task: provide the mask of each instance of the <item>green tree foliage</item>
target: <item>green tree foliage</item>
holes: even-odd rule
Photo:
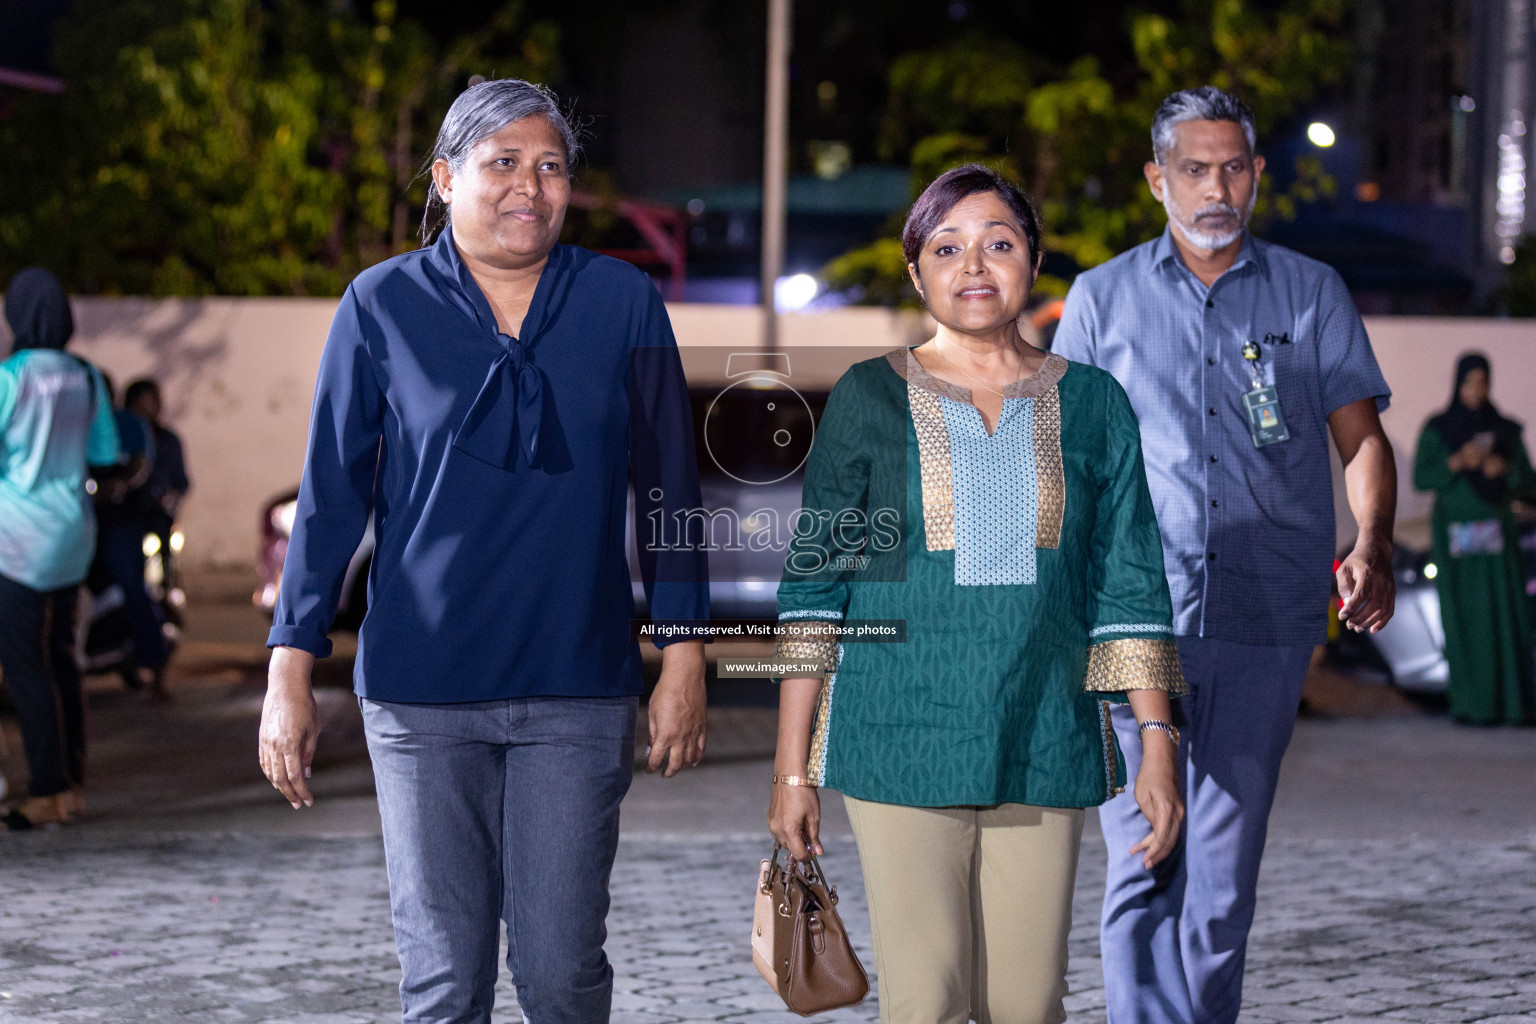
[[[547,80],[557,72],[558,30],[546,23],[525,25],[520,0],[507,2],[480,32],[445,44],[397,15],[395,0],[353,4],[305,0],[79,0],[56,32],[56,66],[68,85],[60,96],[28,95],[0,130],[0,279],[34,262],[51,267],[76,292],[166,295],[335,295],[360,269],[414,246],[412,217],[425,190],[417,175],[441,115],[471,73]]]
[[[1091,268],[1162,231],[1166,216],[1145,185],[1142,167],[1151,154],[1149,127],[1158,104],[1172,91],[1208,84],[1237,92],[1254,111],[1260,136],[1344,71],[1349,50],[1340,33],[1346,0],[1289,0],[1261,11],[1250,0],[1189,0],[1180,20],[1141,12],[1126,19],[1136,59],[1128,74],[1112,78],[1093,56],[1084,56],[1065,68],[1053,68],[1017,44],[977,36],[901,57],[890,69],[888,107],[882,133],[883,156],[911,164],[915,190],[949,167],[972,159],[989,165],[1024,186],[1040,205],[1047,232],[1046,247]],[[834,288],[862,288],[863,301],[883,304],[916,299],[907,286],[899,245],[884,239],[834,260],[824,271]],[[1298,163],[1296,183],[1284,194],[1263,190],[1256,216],[1293,216],[1296,204],[1331,192],[1332,185],[1314,159]],[[1038,287],[1045,294],[1064,294],[1068,282],[1046,276]]]

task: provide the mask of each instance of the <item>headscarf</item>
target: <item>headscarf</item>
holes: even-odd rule
[[[56,277],[44,268],[32,267],[18,272],[11,280],[5,292],[4,312],[14,336],[13,351],[33,348],[62,350],[73,333],[74,324],[66,292]]]
[[[1440,435],[1450,452],[1456,453],[1469,441],[1481,434],[1490,434],[1494,437],[1493,453],[1508,459],[1512,452],[1514,439],[1519,435],[1519,424],[1502,416],[1489,399],[1475,410],[1461,403],[1460,390],[1468,375],[1475,370],[1481,370],[1491,378],[1489,359],[1478,353],[1466,353],[1457,362],[1455,381],[1449,407],[1429,423]],[[1501,503],[1507,492],[1506,477],[1489,478],[1478,467],[1458,473],[1482,499],[1494,505]]]

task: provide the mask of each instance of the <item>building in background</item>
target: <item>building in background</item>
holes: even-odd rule
[[[1354,0],[1353,67],[1336,88],[1293,120],[1268,146],[1271,170],[1282,188],[1293,179],[1298,158],[1315,158],[1336,186],[1335,195],[1301,206],[1295,219],[1266,225],[1267,236],[1336,267],[1364,313],[1449,314],[1475,312],[1492,288],[1478,276],[1477,209],[1471,184],[1477,180],[1473,162],[1478,104],[1470,85],[1477,59],[1472,12],[1477,0]]]
[[[1516,242],[1532,229],[1527,200],[1527,178],[1533,162],[1533,135],[1528,129],[1536,76],[1532,45],[1536,43],[1536,5],[1529,0],[1467,0],[1472,8],[1472,37],[1475,54],[1470,82],[1476,107],[1469,116],[1469,188],[1476,213],[1476,236],[1479,271],[1485,284],[1492,286],[1502,277],[1502,267],[1514,262]]]
[[[1354,65],[1349,79],[1331,104],[1310,111],[1284,139],[1280,175],[1296,155],[1317,155],[1338,186],[1337,197],[1305,207],[1294,222],[1273,225],[1272,236],[1338,267],[1364,311],[1374,313],[1473,313],[1494,310],[1518,241],[1535,229],[1526,195],[1528,172],[1536,157],[1536,134],[1528,130],[1536,88],[1536,0],[1354,0]],[[1306,136],[1313,120],[1339,129],[1325,148]]]

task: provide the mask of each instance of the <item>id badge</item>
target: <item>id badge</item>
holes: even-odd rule
[[[1241,396],[1248,417],[1251,436],[1256,448],[1261,448],[1268,445],[1288,441],[1290,437],[1280,404],[1276,387],[1257,387]]]

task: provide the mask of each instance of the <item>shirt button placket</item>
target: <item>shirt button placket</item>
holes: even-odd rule
[[[1211,541],[1219,533],[1217,520],[1220,503],[1219,454],[1223,430],[1217,414],[1223,385],[1219,367],[1220,325],[1212,291],[1208,291],[1205,297],[1202,320],[1202,347],[1206,364],[1203,373],[1202,400],[1206,410],[1202,425],[1207,455],[1205,479],[1205,556],[1203,569],[1200,635],[1206,635],[1206,609],[1219,597],[1214,588],[1212,568],[1216,555]]]

